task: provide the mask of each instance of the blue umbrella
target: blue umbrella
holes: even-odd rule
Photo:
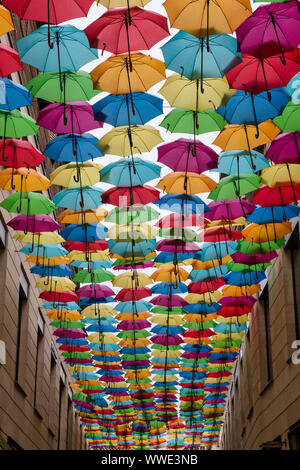
[[[80,311],[81,309],[77,303],[75,302],[57,302],[59,303],[51,302],[48,301],[43,304],[43,308],[48,309],[70,310],[75,310]]]
[[[296,205],[290,204],[291,205],[283,206],[257,207],[252,214],[247,216],[247,221],[249,221],[257,224],[274,223],[279,223],[293,218],[298,216],[300,212],[300,208]]]
[[[170,288],[172,293],[184,293],[188,292],[188,288],[187,287],[183,282],[178,282],[176,285],[176,282],[166,283],[168,282],[161,282],[157,284],[150,288],[151,292],[157,294],[169,295],[170,293]]]
[[[157,263],[169,263],[174,261],[174,253],[162,252],[160,252],[156,257],[154,261]],[[177,260],[178,262],[183,261],[187,259],[191,259],[195,257],[196,257],[197,252],[190,252],[186,253],[179,253],[175,256],[177,256]]]
[[[237,243],[232,241],[221,241],[223,242],[213,243],[207,242],[203,243],[201,247],[202,251],[198,254],[195,255],[195,259],[199,259],[202,261],[206,261],[216,259],[220,259],[237,251]]]
[[[256,125],[257,131],[256,135],[258,138],[259,132],[258,124],[279,115],[289,101],[288,95],[280,88],[270,90],[271,98],[270,102],[268,99],[268,92],[262,92],[256,95],[240,90],[237,91],[230,99],[224,107],[218,107],[217,112],[222,115],[224,119],[231,124],[251,124]]]
[[[99,328],[99,323],[95,324],[92,324],[86,327],[85,330],[85,331],[90,332],[100,332],[100,326],[101,327],[101,331],[106,332],[114,332],[118,331],[115,327],[110,324],[102,322],[101,323]]]
[[[189,278],[194,282],[211,281],[217,278],[224,276],[229,271],[227,265],[222,265],[224,266],[218,266],[211,268],[208,270],[192,270],[189,275]]]
[[[71,266],[73,266],[76,268],[81,268],[85,269],[89,268],[90,270],[105,269],[110,268],[113,266],[113,262],[111,260],[95,261],[89,261],[91,262],[86,261],[82,261],[74,260],[71,264]]]
[[[125,258],[133,256],[132,254],[136,257],[144,257],[153,251],[156,250],[157,246],[156,240],[150,240],[139,242],[132,244],[132,242],[123,242],[115,241],[110,239],[108,242],[109,251],[112,253],[117,254]]]
[[[228,175],[248,173],[254,173],[259,171],[270,166],[270,162],[264,155],[257,151],[251,150],[251,156],[248,151],[230,150],[232,151],[223,152],[219,155],[217,172]]]
[[[33,244],[33,251],[32,248],[32,244],[30,243],[24,246],[20,251],[19,249],[20,252],[29,255],[48,257],[64,256],[68,254],[69,253],[66,249],[59,245],[53,244],[47,244],[39,245]]]
[[[85,223],[87,224],[79,225],[71,224],[61,231],[60,234],[64,239],[74,241],[84,242],[88,241],[103,240],[106,238],[106,233],[108,230],[103,224],[99,223]]]
[[[68,134],[60,135],[51,140],[47,145],[43,153],[47,157],[53,160],[61,162],[75,162],[73,161],[83,162],[87,160],[92,160],[103,156],[103,155],[100,149],[97,145],[98,139],[91,134],[85,133],[81,135],[76,133],[72,134]]]
[[[193,214],[203,214],[203,211],[207,212],[212,210],[204,203],[202,199],[197,196],[193,195],[194,196],[178,193],[174,193],[170,194],[167,194],[158,200],[152,203],[158,205],[162,209],[167,210],[178,213]]]
[[[212,313],[216,312],[221,309],[221,305],[215,302],[210,303],[212,304],[199,303],[201,304],[190,304],[183,307],[183,310],[188,313],[201,314],[205,314]],[[194,345],[187,345],[183,348],[188,349],[194,349]]]
[[[119,350],[120,349],[119,345],[115,344],[102,344],[90,342],[89,345],[91,350],[99,351],[104,352],[102,351],[114,352]]]
[[[228,324],[220,323],[214,327],[214,331],[218,333],[225,333],[223,334],[232,333],[239,333],[246,330],[248,328],[246,324],[239,325],[235,324]]]
[[[71,25],[59,26],[50,26],[50,36],[53,48],[49,48],[48,41],[48,25],[44,25],[17,41],[17,46],[21,61],[35,67],[43,72],[69,71],[76,72],[83,66],[92,61],[98,59],[98,50],[90,48],[89,42],[84,32]]]
[[[237,52],[237,42],[235,38],[226,34],[209,35],[209,52],[206,38],[199,38],[180,30],[179,32],[161,47],[167,68],[176,72],[186,77],[191,80],[203,79],[203,77],[222,77],[232,68],[242,61],[241,54]]]
[[[129,181],[133,185],[142,185],[149,181],[160,177],[161,167],[154,163],[145,161],[138,157],[130,159],[122,159],[105,166],[100,172],[100,178],[101,182],[109,183],[115,186],[127,186]]]
[[[152,333],[156,334],[160,334],[165,335],[169,334],[171,335],[180,334],[184,333],[185,329],[180,326],[176,326],[170,325],[167,326],[163,325],[155,325],[151,330]]]
[[[32,105],[32,94],[25,87],[6,78],[0,78],[0,110],[11,111],[18,108]]]
[[[110,94],[93,105],[95,119],[98,120],[98,113],[107,115],[103,121],[115,127],[131,125],[143,125],[154,118],[162,114],[163,114],[163,101],[162,99],[147,93],[136,92],[131,94],[130,101],[128,95],[129,94],[114,95]]]
[[[237,286],[249,286],[255,284],[257,284],[266,278],[265,272],[263,271],[257,271],[255,272],[250,272],[246,273],[242,272],[231,272],[225,275],[224,278],[227,284]]]
[[[72,210],[77,211],[81,209],[97,209],[100,205],[102,201],[101,196],[104,191],[97,187],[84,186],[79,188],[75,187],[69,188],[59,192],[52,198],[55,204],[60,207],[67,208]]]
[[[57,266],[49,265],[37,265],[39,266],[34,266],[29,270],[33,273],[42,276],[42,277],[47,276],[55,276],[59,277],[72,276],[74,274],[72,269],[66,265],[55,265]]]
[[[134,307],[134,311],[141,312],[150,310],[152,308],[152,304],[146,301],[142,300],[139,300],[134,302],[132,301],[121,302],[117,304],[114,308],[116,310],[120,312],[125,313],[132,312]]]

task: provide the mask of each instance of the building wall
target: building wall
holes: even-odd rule
[[[296,350],[291,344],[296,340],[300,340],[299,328],[300,296],[300,266],[299,231],[297,223],[293,233],[282,250],[279,256],[267,271],[268,280],[250,316],[250,322],[249,331],[244,341],[240,356],[236,362],[233,382],[228,395],[228,401],[225,416],[225,420],[220,437],[220,445],[221,449],[252,450],[281,448],[283,450],[294,449],[300,449],[299,435],[300,425],[300,364],[292,357]],[[294,265],[294,284],[292,271]]]
[[[5,343],[6,357],[5,363],[0,365],[0,449],[48,450],[65,449],[80,449],[87,448],[79,418],[75,414],[72,402],[70,385],[73,380],[57,349],[49,319],[41,309],[43,303],[39,297],[40,292],[35,286],[38,276],[31,274],[29,264],[25,262],[26,256],[17,252],[23,245],[13,239],[14,231],[6,226],[7,222],[16,215],[1,209],[0,220],[0,238],[5,239],[0,248],[0,341]],[[21,22],[14,16],[16,31],[1,37],[1,42],[16,48],[16,40],[22,37],[38,27],[37,23]],[[25,83],[34,77],[38,72],[31,67],[24,65],[24,70],[9,77],[16,82]],[[29,141],[42,151],[53,135],[41,128],[38,137],[28,137]],[[20,109],[36,119],[39,111],[39,101],[34,99],[32,108]],[[43,167],[38,169],[48,175],[52,168],[51,162],[47,162]],[[19,369],[16,377],[17,344],[19,343]],[[8,196],[11,192],[0,190],[0,201]],[[20,293],[28,287],[27,298],[20,297]],[[20,335],[18,343],[18,324]],[[43,193],[49,198],[49,192]]]

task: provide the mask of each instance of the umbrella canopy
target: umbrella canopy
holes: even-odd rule
[[[282,131],[283,132],[296,132],[300,130],[299,121],[300,112],[299,111],[300,107],[298,103],[293,103],[289,102],[283,111],[282,115],[278,116],[273,119],[274,124],[276,124]]]
[[[185,172],[176,172],[170,173],[163,177],[160,181],[156,186],[157,188],[161,189],[166,192],[171,193],[185,193],[190,195],[195,194],[208,192],[212,190],[217,186],[216,182],[207,176],[189,172]]]
[[[74,187],[63,190],[56,194],[53,198],[54,203],[58,206],[76,211],[82,209],[97,209],[101,203],[101,196],[104,192],[100,188],[87,186],[80,186],[80,188]]]
[[[298,185],[292,187],[290,186],[282,186],[273,188],[263,185],[257,190],[252,199],[253,204],[258,204],[263,207],[280,206],[289,205],[287,204],[296,203],[297,205],[297,201],[300,200],[300,186]]]
[[[284,163],[300,163],[300,132],[293,132],[289,133],[281,133],[274,139],[266,153],[265,156],[272,161],[277,164]]]
[[[34,148],[30,142],[21,140],[13,139],[2,139],[0,142],[0,152],[3,156],[1,163],[4,167],[5,166],[13,168],[28,167],[32,166],[35,167],[40,165],[40,164],[47,159],[43,155],[38,149]]]
[[[215,201],[219,201],[228,199],[233,198],[238,198],[247,193],[254,191],[259,188],[261,184],[260,179],[257,175],[253,174],[243,174],[239,175],[232,175],[222,178],[219,183],[217,187],[207,196]]]
[[[50,214],[57,208],[56,205],[42,194],[31,192],[20,194],[14,193],[9,196],[0,203],[0,206],[4,208],[9,212],[13,212],[18,213],[29,215],[44,214]]]
[[[135,224],[140,224],[144,222],[150,221],[157,218],[160,213],[153,209],[149,206],[138,205],[134,205],[129,207],[126,206],[122,207],[117,207],[113,209],[109,212],[105,218],[107,222],[115,223],[123,225],[128,225],[132,222]]]
[[[264,155],[257,151],[251,150],[251,155],[246,151],[232,150],[227,152],[221,152],[218,159],[218,172],[228,175],[234,174],[247,173],[252,173],[260,171],[265,168],[269,167],[269,161]]]
[[[8,111],[0,110],[0,132],[1,136],[13,138],[17,138],[29,136],[36,135],[40,127],[36,125],[36,121],[30,116],[17,110]]]
[[[175,108],[169,113],[168,113],[160,124],[160,126],[165,128],[172,133],[184,133],[198,135],[205,133],[219,131],[223,129],[227,123],[221,115],[214,110],[211,109],[196,113],[195,111],[181,108]]]
[[[10,75],[12,73],[23,70],[23,67],[19,59],[19,57],[18,53],[14,49],[9,46],[5,44],[0,44],[0,76],[3,77]]]
[[[51,184],[55,185],[54,184],[65,187],[72,187],[82,185],[88,186],[88,185],[92,186],[100,181],[99,170],[101,170],[102,166],[98,164],[95,164],[89,161],[77,164],[72,162],[62,165],[57,168],[50,174],[50,178]]]
[[[106,204],[111,204],[117,206],[127,206],[135,204],[143,205],[159,200],[159,191],[158,191],[151,187],[146,185],[138,185],[136,186],[124,186],[120,188],[112,188],[106,191],[102,195],[102,202]]]
[[[160,177],[161,167],[151,162],[150,163],[137,157],[132,160],[123,159],[105,166],[100,172],[100,176],[101,182],[106,182],[119,187],[128,185],[129,180],[132,185],[142,185],[149,181]]]
[[[2,110],[11,111],[15,109],[27,106],[31,106],[32,102],[32,96],[30,92],[21,84],[15,83],[7,78],[0,78],[0,109]]]
[[[57,223],[54,219],[49,216],[45,214],[28,216],[21,214],[8,221],[7,225],[14,229],[19,231],[21,230],[31,232],[33,233],[38,232],[52,232],[61,228],[61,225]]]
[[[11,31],[14,31],[14,24],[12,19],[11,14],[2,4],[0,7],[0,34],[1,36]]]
[[[75,161],[82,162],[88,160],[97,158],[102,156],[102,153],[97,145],[98,139],[91,134],[85,133],[81,134],[73,133],[68,133],[66,134],[57,136],[48,143],[43,153],[47,157],[56,161],[69,162]],[[80,130],[82,130],[82,125],[84,125],[85,119],[80,124]]]

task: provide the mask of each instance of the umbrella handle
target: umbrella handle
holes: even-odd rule
[[[50,49],[53,49],[54,47],[54,43],[51,42],[50,27],[50,0],[47,1],[48,17],[48,44]]]
[[[210,52],[209,41],[209,14],[210,0],[206,0],[207,16],[207,23],[206,40],[207,52]]]
[[[5,157],[5,147],[6,135],[7,119],[7,114],[5,114],[4,125],[4,129],[3,142],[3,146],[2,159],[5,163],[8,159],[8,157]]]
[[[106,42],[103,42],[103,46],[101,54],[102,57],[103,55],[103,54],[106,48]]]
[[[77,172],[76,177],[74,174],[73,178],[76,183],[79,183],[80,179],[80,167],[78,166],[78,162],[77,165]]]
[[[11,189],[14,190],[15,190],[14,177],[14,168],[12,168],[11,183]]]

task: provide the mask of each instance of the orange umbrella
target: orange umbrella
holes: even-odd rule
[[[78,224],[80,225],[84,223],[96,223],[102,221],[105,217],[107,215],[108,211],[101,207],[102,208],[83,210],[85,211],[75,211],[68,209],[64,210],[64,211],[56,217],[58,221],[63,224]]]
[[[207,176],[200,174],[189,172],[171,172],[162,178],[156,187],[168,193],[185,193],[191,195],[201,193],[210,192],[217,186],[216,182]]]
[[[252,284],[254,285],[246,286],[233,286],[229,285],[224,287],[222,291],[224,297],[225,296],[239,297],[244,296],[251,296],[261,291],[261,288],[259,284]]]
[[[189,273],[182,268],[173,266],[174,267],[167,268],[163,268],[159,269],[153,273],[150,277],[156,282],[176,282],[180,277],[180,280],[185,281],[188,279]]]
[[[244,240],[260,244],[265,242],[269,242],[274,240],[278,240],[282,238],[286,235],[292,232],[292,226],[290,221],[284,221],[286,222],[276,223],[257,224],[253,223],[249,225],[241,232],[244,237]]]

